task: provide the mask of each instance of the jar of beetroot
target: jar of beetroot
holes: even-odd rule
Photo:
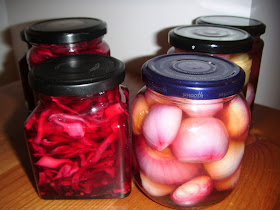
[[[232,61],[238,65],[244,70],[246,75],[245,80],[243,92],[245,94],[247,90],[247,86],[250,74],[252,62],[252,57],[247,53],[252,49],[253,43],[253,39],[251,35],[247,32],[243,30],[224,26],[200,25],[193,25],[189,26],[181,26],[174,29],[169,32],[169,42],[172,46],[168,51],[168,53],[188,52],[205,53],[225,58]]]
[[[211,16],[203,16],[196,19],[195,24],[202,24],[221,25],[233,27],[242,29],[246,31],[252,35],[254,39],[254,42],[252,50],[248,52],[252,59],[252,63],[251,72],[249,80],[246,94],[246,98],[252,110],[253,108],[257,87],[260,69],[262,54],[264,43],[260,36],[265,33],[266,25],[260,21],[255,19],[250,18],[233,16],[219,15],[215,15]]]
[[[241,167],[250,121],[250,112],[247,102],[241,93],[245,78],[245,72],[234,63],[220,57],[198,54],[186,54],[176,53],[156,57],[146,62],[142,69],[142,77],[145,85],[138,93],[132,103],[132,122],[134,166],[134,177],[136,182],[145,194],[153,200],[165,206],[175,208],[184,208],[208,206],[223,200],[232,192],[238,183]]]
[[[81,54],[79,55],[70,55],[49,59],[36,66],[29,74],[30,85],[39,95],[40,102],[25,122],[24,129],[39,196],[46,199],[106,198],[122,198],[127,196],[131,189],[131,158],[128,105],[128,89],[120,84],[125,78],[125,68],[122,62],[112,57],[104,55]]]
[[[66,18],[54,19],[38,22],[31,25],[25,29],[25,38],[32,46],[27,53],[27,61],[30,69],[45,60],[55,57],[71,54],[99,54],[110,55],[110,49],[107,43],[102,39],[107,32],[107,26],[105,22],[101,20],[93,18],[86,18],[80,17],[78,18]],[[26,89],[30,89],[30,85],[22,88]],[[27,75],[29,71],[26,71],[21,74]],[[30,99],[26,98],[27,102],[31,104]],[[35,108],[30,105],[31,111]],[[31,99],[37,102],[37,99]]]

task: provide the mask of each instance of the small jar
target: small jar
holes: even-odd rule
[[[195,20],[195,24],[202,24],[221,25],[233,27],[241,29],[246,31],[252,35],[254,39],[254,42],[252,50],[249,53],[252,59],[252,64],[250,77],[246,94],[246,98],[252,110],[254,103],[256,94],[259,75],[261,62],[262,54],[264,43],[260,36],[265,33],[266,25],[260,21],[255,19],[249,18],[232,16],[218,15],[214,15],[212,16],[205,16],[199,17]]]
[[[141,89],[133,100],[131,109],[133,141],[134,169],[134,177],[137,184],[148,197],[165,206],[173,208],[186,208],[208,206],[223,200],[232,192],[238,183],[241,167],[250,121],[250,111],[246,100],[241,93],[244,84],[245,73],[239,66],[225,59],[214,56],[198,54],[186,54],[176,53],[155,57],[144,64],[142,70],[142,76],[145,86]]]
[[[103,40],[103,36],[107,33],[107,26],[105,22],[101,20],[93,18],[62,18],[58,19],[54,19],[38,22],[31,25],[25,29],[25,38],[32,46],[27,53],[27,61],[30,69],[45,60],[55,57],[71,54],[99,54],[110,55],[110,49],[107,43]],[[26,71],[21,74],[27,75],[29,71]],[[30,89],[30,85],[23,88]],[[35,95],[35,99],[35,103],[38,102]],[[31,111],[35,108],[34,107],[31,107]]]
[[[69,55],[50,59],[43,62],[30,71],[29,76],[30,85],[39,95],[40,100],[37,106],[25,122],[24,129],[39,196],[45,199],[107,198],[125,198],[131,191],[131,158],[128,105],[128,89],[120,84],[125,78],[125,68],[122,62],[109,56],[103,55],[81,54],[79,55]]]
[[[205,53],[225,58],[232,61],[241,67],[245,71],[246,75],[243,92],[246,93],[247,89],[247,84],[249,79],[251,68],[252,63],[252,59],[248,52],[252,49],[253,43],[253,39],[249,33],[245,31],[240,29],[222,26],[198,25],[191,25],[189,26],[184,26],[178,27],[174,29],[169,32],[169,43],[173,46],[168,51],[168,53],[188,52]]]

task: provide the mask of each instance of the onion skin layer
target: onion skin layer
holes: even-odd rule
[[[234,141],[230,141],[228,152],[226,154],[224,158],[218,161],[208,162],[209,163],[204,163],[204,166],[206,170],[212,179],[217,180],[225,179],[226,178],[232,175],[238,168],[242,160],[245,148],[245,143],[243,142]]]
[[[143,122],[142,128],[143,134],[146,139],[148,144],[154,149],[160,151],[164,150],[167,147],[172,143],[176,136],[181,123],[182,115],[182,110],[177,107],[172,105],[162,104],[156,104],[151,108],[149,112],[146,116]]]
[[[183,103],[178,106],[190,117],[211,117],[215,115],[220,111],[223,109],[223,102],[222,104],[220,99],[215,102],[212,99],[212,102],[209,102],[209,100],[205,100],[197,101],[194,103]]]
[[[195,204],[201,201],[205,198],[212,192],[213,188],[213,183],[212,179],[208,176],[199,176],[187,182],[180,186],[175,190],[171,196],[171,198],[175,203],[180,205],[183,206],[190,206]]]
[[[132,118],[132,132],[138,135],[141,133],[141,129],[142,123],[146,115],[149,111],[149,107],[144,96],[142,94],[138,94],[140,95],[137,95],[132,104],[131,110]]]
[[[140,175],[142,186],[149,194],[150,195],[158,197],[167,195],[171,193],[175,190],[177,186],[175,185],[166,185],[155,182],[150,179],[142,173],[140,171]]]
[[[250,123],[250,112],[246,100],[244,99],[240,96],[236,96],[229,104],[223,112],[219,118],[224,122],[227,129],[230,137],[233,138],[239,138],[242,134],[248,130]]]
[[[226,153],[228,148],[228,134],[224,125],[223,122],[218,119],[214,118],[188,118],[183,120],[176,138],[171,145],[171,149],[176,158],[181,161],[188,162],[207,162],[222,159]]]
[[[238,168],[231,176],[221,180],[214,180],[214,188],[218,191],[222,191],[231,190],[235,188],[239,180],[241,171],[241,164]]]
[[[173,185],[174,184],[181,184],[193,178],[199,174],[202,169],[201,164],[193,163],[184,163],[179,161],[173,156],[171,152],[168,148],[163,151],[158,151],[153,149],[147,145],[143,136],[137,136],[135,143],[134,141],[135,151],[136,157],[141,171],[151,180],[161,184]]]

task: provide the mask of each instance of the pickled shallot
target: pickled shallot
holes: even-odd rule
[[[143,173],[150,179],[158,183],[163,184],[171,185],[176,184],[181,184],[191,179],[201,172],[201,168],[202,170],[201,164],[185,163],[179,161],[173,156],[171,152],[168,148],[162,151],[153,150],[152,148],[147,145],[145,140],[143,136],[138,136],[136,141],[135,141],[134,145],[136,149],[136,157],[140,168]]]
[[[175,203],[180,205],[181,206],[190,206],[195,204],[201,201],[211,193],[213,189],[213,183],[212,179],[208,176],[199,176],[187,182],[180,186],[175,190],[171,196],[171,198]]]
[[[154,149],[159,151],[163,150],[171,144],[175,138],[178,130],[180,126],[182,117],[182,110],[175,106],[163,104],[157,104],[151,108],[143,121],[142,128],[143,134],[146,139],[148,144]]]
[[[142,173],[140,171],[140,176],[142,185],[143,187],[150,195],[155,196],[163,196],[167,195],[171,193],[175,190],[177,186],[175,185],[166,185],[155,182],[150,179]]]
[[[227,131],[222,121],[218,119],[214,118],[186,118],[182,123],[176,138],[171,145],[171,149],[177,159],[181,161],[198,162],[207,162],[222,159],[225,155],[228,149],[229,140]]]

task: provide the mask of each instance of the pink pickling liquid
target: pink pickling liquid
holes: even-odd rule
[[[64,97],[56,97],[40,95],[40,103],[27,120],[24,127],[31,160],[39,194],[42,198],[49,199],[98,198],[121,198],[125,197],[130,193],[131,187],[131,173],[130,142],[128,122],[128,90],[122,86],[90,96],[78,97],[62,96]]]

